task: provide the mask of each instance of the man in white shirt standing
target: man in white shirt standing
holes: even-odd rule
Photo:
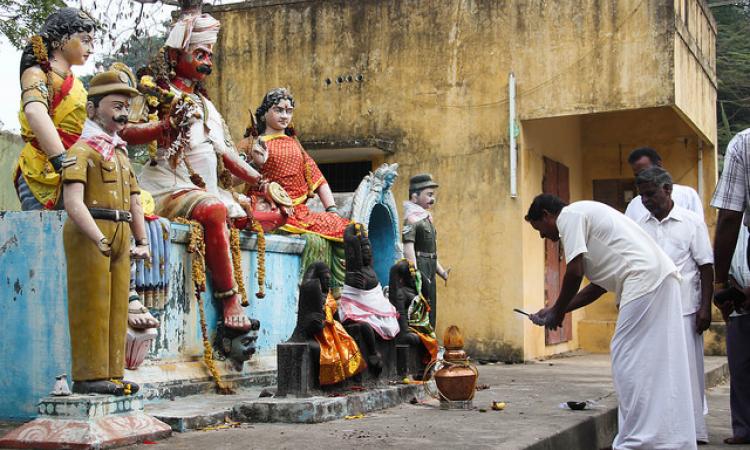
[[[703,219],[704,213],[701,200],[697,192],[692,187],[677,184],[673,184],[671,199],[679,206],[696,213]],[[662,160],[659,154],[652,148],[644,147],[633,150],[627,159],[635,176],[641,171],[653,167],[662,167]],[[647,209],[644,206],[640,195],[633,198],[628,204],[625,215],[633,220],[637,219],[648,213]]]
[[[682,314],[687,346],[697,443],[708,443],[708,433],[704,417],[705,410],[704,349],[702,333],[711,325],[711,301],[713,293],[713,252],[707,228],[702,217],[677,205],[671,198],[672,188],[672,179],[669,173],[661,167],[656,166],[639,172],[636,178],[636,183],[643,205],[648,212],[637,218],[636,223],[653,238],[676,265],[682,277]]]
[[[613,443],[613,449],[697,449],[696,444],[687,352],[682,323],[679,274],[675,264],[637,224],[609,206],[594,201],[581,201],[568,205],[556,196],[544,194],[535,197],[525,218],[544,238],[562,242],[567,265],[560,293],[554,304],[531,315],[533,323],[555,329],[561,325],[566,313],[590,304],[608,291],[615,293],[619,310],[616,328],[611,344],[612,369],[614,385],[618,398],[618,433]],[[578,292],[584,275],[592,282]]]

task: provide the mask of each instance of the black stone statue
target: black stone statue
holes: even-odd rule
[[[373,258],[371,244],[367,235],[362,229],[362,224],[351,223],[344,231],[344,242],[346,266],[345,285],[362,290],[370,290],[377,287],[379,283],[373,265]],[[376,378],[380,375],[384,366],[382,345],[378,345],[378,341],[382,341],[372,328],[366,323],[347,320],[342,323],[347,331],[356,341],[368,365],[370,375]]]

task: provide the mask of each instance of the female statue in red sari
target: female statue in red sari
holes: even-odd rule
[[[305,151],[295,136],[291,124],[295,103],[292,95],[286,88],[275,88],[266,94],[261,105],[256,112],[257,132],[265,152],[252,152],[253,163],[259,170],[266,181],[279,183],[293,200],[294,210],[280,229],[289,233],[304,235],[308,241],[303,259],[303,266],[306,267],[317,260],[321,260],[329,265],[339,286],[343,280],[343,232],[350,221],[338,215],[332,192],[325,178],[314,161]],[[317,194],[327,212],[318,213],[310,211],[305,202]]]

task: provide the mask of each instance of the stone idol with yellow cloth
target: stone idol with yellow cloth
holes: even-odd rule
[[[309,266],[300,285],[298,316],[297,324],[288,343],[307,343],[310,349],[310,360],[313,375],[320,386],[334,385],[362,372],[367,366],[356,343],[336,319],[336,302],[330,293],[331,271],[323,262],[316,262]]]
[[[11,175],[23,210],[55,209],[60,196],[60,174],[66,151],[76,142],[81,133],[86,116],[86,91],[82,83],[73,75],[71,68],[75,65],[83,65],[93,51],[94,32],[97,27],[93,19],[86,13],[75,8],[60,8],[47,18],[38,35],[32,36],[23,51],[20,65],[21,101],[19,115],[22,137],[26,141]]]
[[[137,182],[129,161],[125,142],[117,135],[127,122],[131,98],[139,93],[129,85],[124,74],[112,70],[95,75],[91,80],[86,107],[87,118],[80,137],[68,151],[62,165],[63,196],[68,218],[62,231],[66,255],[68,287],[68,313],[71,344],[73,392],[119,395],[134,394],[140,387],[124,379],[126,329],[128,324],[128,298],[130,279],[130,260],[149,258],[148,240]],[[137,245],[131,250],[131,232]]]

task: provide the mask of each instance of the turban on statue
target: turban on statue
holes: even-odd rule
[[[165,44],[167,47],[184,50],[187,50],[189,45],[201,45],[212,44],[216,42],[220,26],[220,22],[208,14],[201,14],[199,15],[192,15],[179,19],[170,32]]]

